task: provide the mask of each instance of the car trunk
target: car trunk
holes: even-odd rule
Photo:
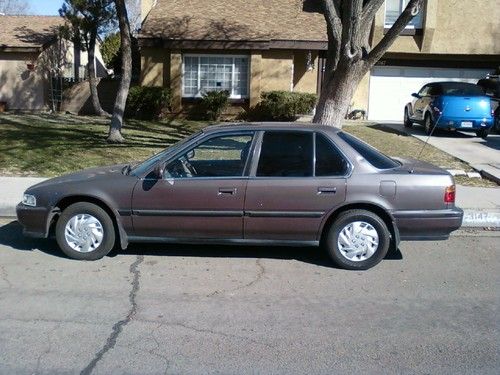
[[[443,113],[443,116],[459,117],[462,119],[470,119],[487,118],[491,116],[490,98],[486,96],[455,96],[447,95],[440,97],[438,107],[442,109]]]

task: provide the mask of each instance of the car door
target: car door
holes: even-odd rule
[[[314,241],[318,239],[319,228],[327,212],[344,201],[346,194],[346,177],[349,172],[350,164],[326,135],[309,131],[271,130],[258,135],[261,139],[255,153],[256,161],[253,165],[250,178],[248,182],[245,203],[244,232],[245,239],[259,239],[285,241],[289,240]]]
[[[413,107],[413,117],[415,120],[419,120],[419,121],[424,119],[424,112],[426,104],[428,100],[427,96],[430,89],[430,85],[426,85],[422,87],[418,94],[420,96],[414,100]]]
[[[165,163],[163,178],[159,179],[147,176],[135,187],[132,200],[134,234],[139,237],[202,238],[242,239],[243,235],[243,217],[244,201],[247,179],[244,175],[248,155],[254,134],[252,131],[238,133],[210,135],[202,139],[194,146],[187,147]]]

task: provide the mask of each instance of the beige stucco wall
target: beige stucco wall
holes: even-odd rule
[[[351,110],[359,109],[367,111],[369,95],[369,87],[370,73],[367,73],[362,79],[359,84],[355,92],[351,101]]]
[[[164,70],[170,58],[170,51],[164,49],[150,48],[141,48],[141,85],[146,86],[164,86],[167,79]]]
[[[293,79],[293,52],[288,50],[271,50],[262,52],[262,65],[261,88],[262,92],[266,91],[279,90],[291,91]]]
[[[308,51],[294,51],[294,74],[293,91],[300,92],[313,93],[317,93],[318,65],[318,51],[311,51],[311,60],[314,67],[312,70],[307,70],[307,59]]]
[[[7,102],[7,108],[10,110],[39,110],[46,109],[45,93],[46,89],[46,83],[40,70],[29,71],[26,63],[32,61],[36,62],[38,56],[26,53],[0,52],[0,101]]]

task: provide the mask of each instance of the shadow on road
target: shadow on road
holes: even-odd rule
[[[316,247],[290,247],[256,246],[216,245],[193,245],[171,244],[137,244],[133,243],[125,250],[114,250],[108,255],[111,257],[127,255],[168,256],[225,258],[254,258],[295,260],[324,267],[335,268],[325,251]],[[34,239],[23,236],[21,225],[14,221],[0,227],[0,244],[21,251],[29,251],[38,250],[52,256],[67,258],[59,249],[54,239]],[[404,259],[399,249],[395,251],[391,250],[384,260],[399,260]]]

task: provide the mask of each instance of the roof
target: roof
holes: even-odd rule
[[[219,131],[234,131],[257,130],[255,131],[264,130],[287,130],[310,131],[323,131],[337,133],[342,130],[332,126],[311,123],[295,122],[241,122],[239,123],[224,123],[212,125],[203,128],[203,132],[207,133]]]
[[[0,49],[12,48],[17,49],[28,49],[41,48],[53,40],[56,35],[58,27],[64,24],[64,18],[57,16],[16,16],[0,15]]]
[[[241,41],[264,42],[276,41],[327,42],[326,23],[322,14],[311,10],[314,6],[314,0],[248,0],[157,0],[156,4],[149,13],[142,26],[140,38],[157,38],[170,40],[213,41]]]

